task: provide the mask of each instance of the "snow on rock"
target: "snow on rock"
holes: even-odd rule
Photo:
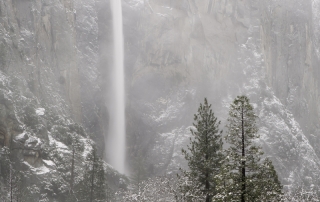
[[[38,175],[41,175],[49,173],[51,170],[47,167],[43,165],[39,167],[38,168],[34,167],[27,162],[25,161],[24,160],[24,164],[28,166],[32,172]]]
[[[240,92],[249,96],[251,101],[254,105],[258,117],[259,131],[260,139],[256,142],[261,145],[265,153],[265,156],[269,157],[273,162],[282,183],[286,189],[294,189],[296,185],[303,185],[310,186],[310,184],[319,184],[318,176],[320,175],[320,160],[317,156],[307,137],[303,132],[299,124],[294,117],[288,106],[287,108],[275,94],[272,88],[268,86],[264,79],[265,75],[263,63],[261,61],[261,57],[257,57],[259,48],[253,44],[257,44],[252,40],[248,40],[245,45],[242,45],[240,49],[241,57],[239,57],[239,63],[243,66],[244,72],[246,76],[246,80],[243,85],[244,92]],[[245,62],[241,62],[244,58],[248,58]]]
[[[45,109],[43,108],[40,108],[36,109],[36,114],[40,116],[44,115],[45,113]]]
[[[32,136],[30,136],[25,142],[25,146],[28,148],[40,148],[42,144],[41,138],[40,140],[39,138]]]
[[[36,174],[41,175],[45,174],[50,172],[50,169],[49,168],[45,166],[42,166],[38,168],[34,168],[32,169]]]
[[[146,103],[146,107],[151,111],[147,114],[145,114],[145,119],[149,121],[147,122],[152,122],[158,126],[162,126],[180,118],[181,118],[181,111],[183,111],[186,103],[185,98],[189,95],[193,96],[194,94],[194,90],[189,90],[191,91],[185,90],[187,91],[182,91],[177,93],[177,95],[168,95],[168,97],[161,97],[156,100],[156,102],[152,103]]]
[[[183,104],[184,103],[172,102],[172,100],[163,98],[159,98],[156,104],[149,104],[149,106],[152,110],[152,112],[149,118],[154,121],[160,124],[161,125],[166,124],[167,121],[171,121],[177,117],[179,110]]]
[[[142,0],[126,0],[125,3],[127,3],[133,10],[137,10],[144,6],[144,1]],[[147,3],[149,4],[148,1]]]
[[[267,155],[273,157],[276,166],[283,179],[283,183],[290,188],[292,183],[292,173],[296,176],[295,180],[299,180],[301,184],[311,179],[317,180],[316,176],[319,175],[320,162],[316,154],[309,141],[303,133],[299,124],[294,118],[291,112],[274,96],[265,98],[262,103],[261,110],[259,110],[259,116],[261,120],[262,127],[260,131],[261,138],[260,142],[262,143]]]
[[[90,143],[91,142],[87,139],[81,138],[83,139],[79,139],[82,141],[84,146],[84,150],[82,154],[83,158],[85,159],[87,156],[92,150],[92,142]]]
[[[49,139],[49,142],[50,146],[56,145],[54,146],[56,146],[58,151],[64,152],[66,153],[70,153],[70,152],[67,146],[63,143],[54,139],[51,135],[48,135]]]
[[[159,132],[155,136],[155,144],[150,153],[150,162],[155,165],[155,169],[159,174],[176,172],[182,163],[183,165],[185,161],[182,158],[181,148],[183,148],[189,140],[190,134],[190,126],[186,124],[186,118],[183,114],[189,114],[189,110],[186,104],[187,99],[192,99],[196,91],[192,89],[193,90],[182,90],[175,94],[170,94],[166,96],[160,97],[154,102],[144,104],[148,109],[148,111],[143,118],[146,122],[153,126],[153,129]]]
[[[25,142],[28,138],[28,134],[24,131],[24,132],[14,137],[16,138],[13,138],[17,141],[21,142]]]
[[[45,165],[52,167],[56,166],[56,165],[53,161],[47,160],[42,160]]]

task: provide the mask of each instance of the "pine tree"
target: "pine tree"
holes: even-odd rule
[[[10,189],[8,189],[8,176],[10,176],[11,169],[10,171],[11,163],[11,161],[9,155],[10,155],[10,151],[8,147],[2,147],[0,151],[0,199],[1,201],[5,201],[9,200],[10,196]]]
[[[78,160],[82,157],[79,157],[79,153],[80,155],[84,149],[84,147],[82,143],[79,139],[79,138],[76,133],[74,133],[70,135],[71,137],[71,147],[72,151],[71,162],[70,174],[71,172],[70,181],[70,192],[72,195],[74,191],[75,175],[77,171],[76,172],[75,162],[78,158]]]
[[[149,202],[153,201],[157,202],[162,201],[170,202],[175,201],[175,194],[176,182],[175,184],[176,179],[169,176],[163,176],[159,177],[153,177],[141,182],[139,190],[122,190],[116,194],[119,196],[119,201],[126,202]],[[182,200],[178,200],[176,201],[180,201]]]
[[[320,200],[319,194],[316,192],[320,191],[313,188],[315,187],[305,187],[303,184],[301,187],[301,185],[289,191],[290,192],[285,193],[282,199],[283,202],[319,202]]]
[[[135,159],[134,163],[133,164],[133,173],[130,178],[130,180],[134,190],[139,190],[142,182],[148,179],[147,174],[147,172],[145,168],[146,167],[145,162],[142,156],[143,155],[138,155]]]
[[[227,151],[227,158],[224,167],[227,171],[223,176],[226,189],[224,199],[228,201],[232,200],[244,202],[247,201],[256,201],[264,197],[264,201],[276,201],[277,197],[281,194],[281,186],[271,161],[267,159],[261,164],[261,158],[263,154],[260,147],[255,145],[254,142],[259,137],[257,133],[258,129],[256,125],[256,116],[250,103],[248,98],[245,96],[238,96],[230,106],[229,116],[228,120],[226,142],[230,144],[230,146]]]
[[[210,105],[208,103],[207,99],[205,99],[198,109],[198,113],[194,115],[194,124],[195,130],[191,130],[193,138],[190,138],[190,145],[187,146],[188,151],[183,149],[182,152],[188,162],[189,171],[183,171],[179,179],[186,179],[182,181],[188,182],[180,186],[185,201],[199,201],[202,197],[207,202],[211,201],[213,196],[216,194],[216,182],[214,177],[219,174],[222,160],[223,159],[222,148],[222,140],[221,136],[222,132],[219,128],[220,123],[214,115]]]
[[[267,158],[266,158],[259,167],[259,170],[257,176],[256,175],[252,184],[251,191],[248,193],[254,193],[256,194],[251,197],[256,201],[269,201],[271,200],[276,201],[280,201],[282,197],[282,187],[275,170],[271,160]]]
[[[104,168],[102,159],[99,158],[96,162],[96,167],[95,172],[96,172],[95,176],[94,185],[93,183],[95,194],[95,201],[106,201],[107,195],[107,185],[105,175],[105,170]]]
[[[0,149],[0,180],[1,178],[0,186],[1,184],[0,191],[0,197],[1,201],[5,201],[16,202],[22,201],[22,200],[27,194],[23,188],[23,176],[21,171],[15,169],[14,162],[9,148],[5,147]]]
[[[79,184],[77,188],[77,192],[78,200],[80,201],[93,202],[102,201],[106,201],[107,197],[107,192],[108,188],[105,176],[105,170],[104,168],[102,159],[97,155],[96,148],[93,148],[91,152],[88,155],[86,161],[84,175],[82,180]]]

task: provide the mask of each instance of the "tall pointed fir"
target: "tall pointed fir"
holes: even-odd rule
[[[222,149],[222,138],[221,136],[222,132],[219,128],[220,123],[214,115],[210,105],[208,103],[207,99],[205,99],[198,109],[198,113],[194,115],[194,124],[195,130],[191,130],[192,136],[190,139],[190,145],[188,145],[187,150],[182,150],[183,154],[188,162],[189,170],[187,171],[182,171],[182,173],[179,177],[181,182],[183,182],[180,186],[180,190],[182,194],[180,201],[197,201],[204,200],[207,202],[211,202],[213,197],[216,193],[216,187],[215,176],[220,172],[221,162],[223,158]]]
[[[82,180],[79,184],[77,190],[78,201],[92,202],[103,201],[111,201],[113,200],[106,197],[110,197],[110,192],[107,196],[107,191],[110,191],[107,183],[105,170],[104,167],[102,159],[97,155],[97,152],[95,146],[87,156],[85,163],[85,168],[84,175]]]
[[[279,180],[275,169],[270,159],[266,158],[261,164],[259,167],[259,170],[257,174],[254,178],[255,182],[251,188],[252,189],[254,189],[257,194],[254,195],[254,201],[276,201],[274,202],[280,201],[283,197],[282,186]]]
[[[0,200],[3,201],[17,202],[22,200],[23,199],[27,202],[26,198],[29,193],[27,193],[27,189],[23,189],[23,176],[21,171],[17,170],[14,168],[15,162],[12,156],[10,149],[8,147],[4,147],[0,149]]]
[[[143,156],[138,154],[133,164],[133,173],[130,178],[132,184],[135,191],[139,191],[141,187],[141,183],[146,180],[148,179],[146,168],[145,161],[143,158]]]
[[[76,161],[78,161],[82,159],[82,157],[81,155],[84,150],[84,146],[80,139],[79,138],[76,133],[72,133],[71,135],[70,133],[71,145],[72,153],[71,158],[70,177],[70,182],[69,180],[70,186],[70,193],[73,194],[74,192],[74,190],[75,182],[79,180],[76,179],[76,174],[77,176],[80,171],[81,173],[81,169],[77,168],[79,167],[75,165]]]
[[[230,107],[227,129],[226,141],[230,146],[227,151],[226,163],[224,168],[227,170],[225,173],[223,185],[226,190],[223,191],[228,195],[223,196],[225,201],[239,201],[243,202],[248,201],[256,201],[260,198],[265,197],[263,201],[276,201],[277,197],[281,195],[281,186],[271,162],[267,159],[263,162],[260,161],[263,154],[260,147],[255,144],[255,140],[260,137],[257,135],[258,129],[256,125],[256,119],[257,117],[254,112],[253,107],[249,102],[249,99],[245,96],[238,96],[233,102]]]

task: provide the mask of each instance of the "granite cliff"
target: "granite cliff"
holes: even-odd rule
[[[259,116],[261,143],[266,155],[271,157],[285,187],[290,188],[303,184],[307,187],[319,187],[320,159],[319,117],[320,113],[319,96],[320,62],[319,43],[319,18],[320,1],[280,0],[146,0],[123,0],[127,105],[128,167],[135,171],[134,161],[142,159],[146,175],[154,175],[176,172],[179,166],[185,166],[180,150],[187,144],[193,115],[204,96],[209,98],[218,117],[224,122],[226,118],[229,104],[236,95],[245,94],[249,96]],[[61,141],[55,135],[58,127],[68,128],[67,132],[76,132],[79,137],[96,141],[101,155],[104,149],[103,140],[108,128],[108,97],[113,95],[108,90],[112,60],[112,31],[109,1],[95,0],[0,0],[0,110],[0,145],[16,149],[16,155],[27,162],[31,170],[49,166],[42,149],[53,141]],[[48,172],[52,173],[57,170],[52,166]]]
[[[266,1],[246,1],[211,0],[201,1],[191,0],[172,1],[146,0],[144,1],[125,1],[128,12],[123,15],[128,19],[125,23],[127,44],[126,48],[128,81],[127,85],[129,97],[128,106],[134,108],[140,107],[143,112],[137,112],[144,122],[152,126],[156,135],[155,141],[164,142],[163,146],[154,146],[152,155],[164,157],[162,161],[153,164],[159,173],[171,171],[181,164],[180,147],[186,144],[189,124],[198,104],[206,95],[213,104],[213,108],[224,122],[229,104],[237,94],[247,94],[255,105],[259,118],[261,139],[259,143],[264,147],[265,155],[272,158],[286,188],[302,185],[309,187],[318,186],[319,166],[319,77],[318,31],[319,27],[319,3],[315,1],[288,1],[284,0]]]

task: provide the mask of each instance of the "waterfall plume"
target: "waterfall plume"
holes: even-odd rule
[[[106,146],[107,157],[110,164],[121,173],[125,173],[125,96],[124,73],[124,61],[123,38],[123,26],[121,0],[111,0],[111,6],[113,22],[113,35],[114,47],[113,64],[111,92],[109,103],[110,120],[109,123],[109,131]]]

